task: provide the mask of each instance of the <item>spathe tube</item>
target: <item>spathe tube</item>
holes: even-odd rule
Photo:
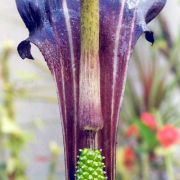
[[[81,24],[80,22],[81,0],[16,0],[18,10],[25,24],[29,31],[29,37],[18,46],[18,52],[23,59],[27,58],[31,59],[33,58],[30,51],[31,47],[30,43],[35,44],[41,51],[47,63],[49,68],[55,79],[57,85],[64,139],[66,170],[66,179],[72,180],[75,179],[75,168],[77,160],[78,150],[87,146],[96,140],[95,146],[100,149],[105,157],[105,162],[108,180],[115,180],[115,164],[116,136],[120,110],[126,78],[128,63],[133,49],[139,37],[144,33],[146,34],[146,39],[153,43],[154,39],[153,34],[147,27],[147,23],[157,16],[165,4],[166,0],[99,0],[99,72],[97,76],[100,82],[98,89],[99,93],[98,108],[94,108],[90,114],[97,114],[97,122],[101,112],[103,123],[96,124],[99,128],[97,132],[84,131],[79,125],[79,112],[80,104],[79,102],[81,89],[80,86],[81,47],[81,34],[80,30]],[[99,108],[98,113],[93,111]],[[90,113],[87,109],[84,113]],[[88,102],[92,99],[88,97]],[[88,85],[91,86],[91,81]]]

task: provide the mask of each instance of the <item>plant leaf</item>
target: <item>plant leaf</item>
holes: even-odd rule
[[[146,126],[138,119],[136,119],[132,121],[137,125],[137,128],[138,126],[142,139],[143,137],[144,147],[146,151],[150,151],[154,149],[158,144],[158,142],[156,138],[156,133],[151,130]]]

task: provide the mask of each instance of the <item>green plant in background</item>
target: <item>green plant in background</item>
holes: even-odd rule
[[[61,149],[60,148],[57,144],[56,142],[51,142],[50,144],[50,148],[51,154],[50,163],[48,175],[48,180],[55,180],[56,178],[56,174],[58,162],[58,158],[60,153],[61,153]]]
[[[26,164],[20,154],[25,150],[25,146],[32,140],[32,135],[21,128],[17,123],[15,107],[15,100],[22,100],[26,102],[28,98],[32,101],[52,103],[58,102],[54,96],[45,96],[41,93],[38,92],[42,90],[37,88],[35,93],[31,88],[26,88],[21,85],[27,83],[37,80],[38,76],[24,71],[17,71],[16,74],[17,81],[12,78],[10,68],[10,58],[14,52],[14,47],[12,41],[8,41],[4,43],[4,44],[2,49],[0,53],[0,81],[1,85],[0,104],[0,180],[27,180],[26,171],[29,164]],[[50,148],[51,156],[48,160],[50,164],[49,167],[47,180],[55,180],[57,176],[58,158],[60,154],[60,149],[55,142],[50,142]],[[41,63],[36,61],[35,68],[38,68],[43,73],[48,74],[46,69]],[[40,120],[36,120],[32,126],[39,130],[42,126],[42,122]]]
[[[161,179],[162,174],[163,170],[166,174],[169,180],[173,180],[177,179],[174,173],[174,169],[175,163],[173,157],[174,148],[178,143],[180,139],[179,129],[170,124],[166,124],[160,125],[157,119],[153,114],[145,112],[141,114],[141,117],[132,120],[132,124],[127,128],[124,134],[124,138],[126,141],[125,149],[123,150],[125,154],[119,153],[122,152],[122,148],[118,151],[119,157],[119,162],[121,169],[119,175],[124,177],[126,173],[126,169],[132,171],[136,165],[134,173],[140,178],[144,180],[148,180],[154,171],[158,172],[158,179]],[[132,177],[126,178],[123,179],[131,179]],[[122,167],[125,166],[126,168]]]
[[[167,20],[164,16],[160,15],[158,19],[158,23],[160,28],[160,33],[158,37],[160,43],[159,44],[158,49],[161,55],[163,55],[166,62],[169,67],[169,69],[175,80],[175,83],[178,88],[180,88],[180,67],[179,63],[180,59],[180,55],[179,51],[180,47],[180,33],[179,31],[175,39],[173,36],[170,29],[171,29],[170,25],[169,25]]]
[[[153,48],[148,55],[143,57],[142,50],[137,48],[134,54],[134,60],[135,68],[130,72],[128,77],[123,109],[121,115],[122,122],[121,125],[122,127],[118,133],[123,137],[120,142],[124,141],[124,147],[118,148],[118,157],[119,169],[118,178],[125,180],[130,180],[135,177],[138,179],[148,180],[153,175],[154,179],[162,179],[166,176],[170,180],[179,179],[178,173],[175,173],[175,169],[180,167],[175,157],[175,152],[178,146],[179,138],[179,125],[180,123],[179,118],[180,114],[178,109],[179,105],[177,101],[179,89],[179,67],[178,63],[179,59],[179,52],[178,50],[180,46],[179,35],[174,43],[173,41],[165,18],[159,17],[158,23],[160,28],[157,36],[157,40]],[[150,61],[144,61],[147,57]],[[177,97],[175,100],[176,94],[177,93]],[[127,175],[130,171],[131,173]]]
[[[1,52],[0,58],[1,76],[3,91],[1,95],[0,114],[0,135],[1,151],[4,155],[7,151],[8,152],[7,159],[5,157],[1,162],[1,167],[3,167],[0,172],[0,179],[5,180],[7,179],[12,180],[23,180],[27,179],[25,175],[26,166],[21,157],[21,152],[24,147],[29,140],[30,138],[30,134],[21,129],[18,125],[16,121],[15,110],[14,108],[15,94],[13,83],[12,83],[10,78],[9,63],[9,58],[11,55],[13,50],[13,46],[10,44],[12,43],[6,42]]]

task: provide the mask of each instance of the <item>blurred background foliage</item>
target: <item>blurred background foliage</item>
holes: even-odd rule
[[[153,47],[147,45],[143,42],[139,43],[133,54],[133,59],[127,79],[127,84],[121,114],[121,118],[119,132],[119,140],[121,145],[117,151],[117,159],[118,179],[129,180],[139,179],[148,180],[150,179],[155,180],[176,180],[180,179],[179,166],[179,160],[180,155],[178,152],[180,147],[179,144],[180,140],[179,136],[180,118],[180,81],[179,77],[180,63],[180,32],[174,40],[170,32],[170,28],[165,17],[161,14],[153,25],[156,30],[156,41]]]
[[[55,97],[45,97],[39,96],[35,94],[30,93],[30,89],[26,89],[25,87],[18,86],[13,82],[12,82],[10,78],[11,74],[9,66],[9,61],[11,54],[16,53],[14,50],[14,44],[10,41],[6,41],[3,45],[0,54],[0,63],[1,87],[2,87],[1,91],[0,102],[1,102],[0,107],[0,180],[25,180],[29,178],[26,175],[26,167],[28,166],[24,161],[21,155],[25,147],[29,142],[34,140],[33,134],[24,130],[19,125],[16,120],[15,102],[17,99],[21,99],[25,101],[29,98],[39,100],[56,102]],[[61,152],[61,150],[57,143],[52,141],[49,144],[50,157],[38,156],[36,160],[39,161],[49,161],[49,166],[47,180],[54,180],[56,177],[56,172],[58,157]],[[36,77],[30,73],[18,72],[19,81],[22,83],[27,82],[31,83],[32,79],[36,79]],[[42,70],[45,71],[44,67],[40,64],[36,64],[37,67]],[[35,128],[39,129],[41,125],[37,121],[37,124],[34,124]]]
[[[166,10],[151,25],[152,30],[154,28],[156,43],[152,46],[145,41],[143,36],[140,40],[135,50],[130,64],[124,98],[123,106],[121,111],[118,136],[117,161],[117,180],[180,180],[180,165],[179,161],[180,155],[179,137],[180,117],[180,46],[180,27],[170,25],[167,14],[170,11]],[[8,40],[4,42],[0,41],[0,180],[55,180],[64,179],[64,170],[62,138],[60,123],[58,117],[59,115],[55,116],[53,105],[57,106],[57,100],[52,78],[41,56],[36,56],[36,61],[30,62],[26,61],[24,62],[17,59],[16,44]],[[18,28],[23,24],[13,17],[9,16],[5,17],[0,14],[6,23],[14,23]],[[48,117],[39,116],[35,118],[30,115],[34,111],[39,111],[34,104],[39,104],[41,113]],[[12,63],[12,60],[23,63],[21,71]],[[34,103],[28,105],[28,108],[23,109],[21,102],[26,103]],[[23,114],[24,124],[19,121],[21,112]],[[33,66],[35,73],[25,67]],[[174,33],[174,27],[176,27],[178,33]],[[34,47],[35,54],[40,54]],[[22,110],[18,111],[17,106],[20,106]],[[4,2],[10,5],[10,1]],[[50,115],[46,114],[49,109]],[[37,170],[34,174],[33,169]],[[170,6],[175,7],[169,3]]]

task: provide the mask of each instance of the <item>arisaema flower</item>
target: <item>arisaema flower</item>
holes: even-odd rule
[[[156,130],[157,126],[157,124],[155,116],[153,114],[146,112],[145,112],[141,114],[140,118],[143,123],[148,127],[153,130]]]
[[[106,171],[108,179],[111,180],[115,178],[115,159],[116,137],[119,115],[125,83],[128,62],[132,51],[138,38],[144,33],[147,40],[154,43],[153,33],[148,29],[147,25],[160,11],[163,7],[166,0],[16,0],[18,10],[25,24],[29,31],[29,36],[26,40],[22,41],[18,47],[19,54],[23,58],[33,59],[30,51],[31,47],[30,43],[34,44],[40,49],[57,84],[58,93],[60,105],[60,112],[62,119],[64,139],[66,170],[66,178],[71,180],[75,179],[75,169],[79,149],[90,148],[102,149],[102,153],[105,158]]]

